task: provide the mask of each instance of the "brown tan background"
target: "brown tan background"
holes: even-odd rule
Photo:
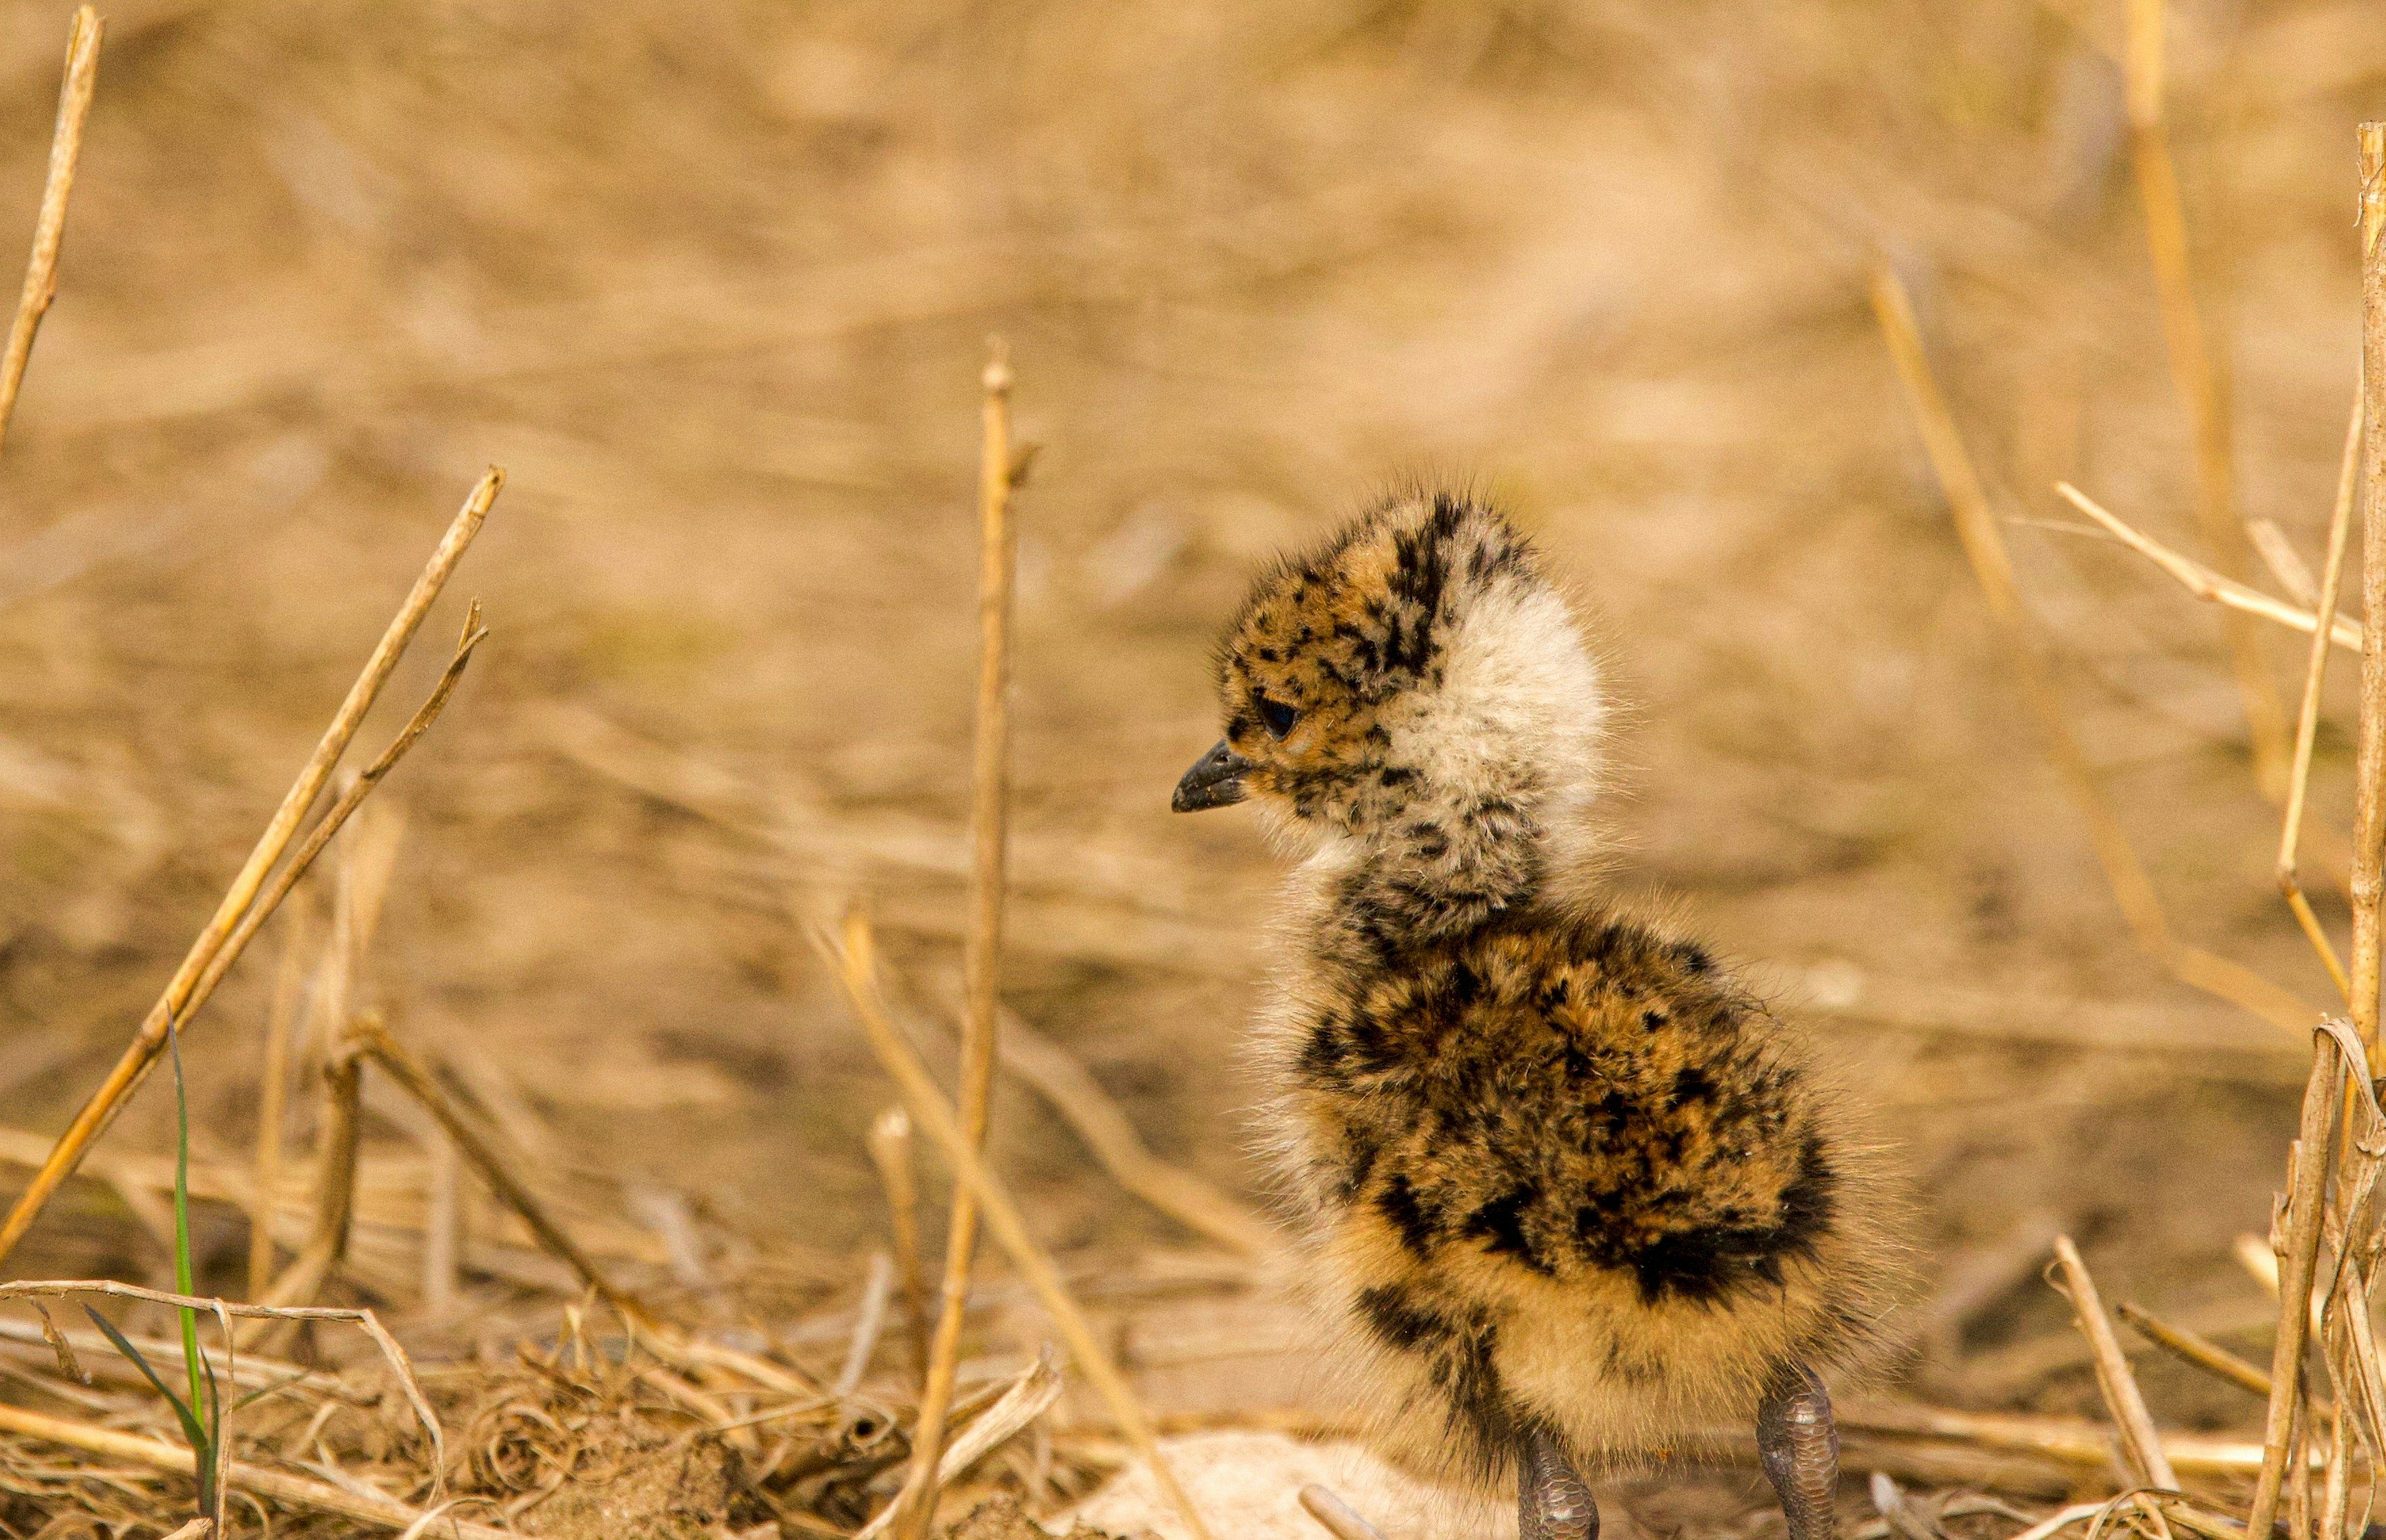
[[[1626,706],[1614,810],[1618,888],[1678,905],[1878,1095],[1917,1171],[1916,1241],[1936,1300],[1914,1372],[1977,1403],[2085,1406],[2093,1393],[2034,1259],[2056,1225],[2081,1235],[2110,1293],[2243,1327],[2268,1308],[2228,1259],[2231,1237],[2266,1225],[2304,1048],[2276,1028],[2172,983],[2134,949],[2002,659],[1864,297],[1890,258],[1915,294],[2083,741],[2182,933],[2318,1004],[2329,984],[2269,887],[2276,814],[2255,793],[2215,617],[2112,544],[2047,528],[2068,476],[2144,528],[2195,548],[2188,424],[2166,366],[2125,139],[2117,4],[1293,0],[1293,4],[131,0],[111,9],[59,294],[0,464],[0,1121],[50,1134],[119,1047],[286,783],[456,502],[490,462],[512,480],[395,697],[426,687],[465,596],[493,632],[454,707],[384,794],[377,847],[393,855],[366,984],[401,1031],[502,1109],[581,1220],[651,1258],[694,1237],[696,1308],[763,1333],[858,1280],[878,1191],[860,1142],[890,1098],[802,926],[857,895],[870,903],[923,1024],[958,970],[974,586],[976,377],[999,333],[1039,457],[1020,500],[1015,884],[1007,993],[1125,1105],[1158,1151],[1248,1195],[1237,1023],[1252,997],[1273,865],[1247,818],[1165,810],[1173,778],[1213,736],[1205,651],[1256,560],[1407,479],[1455,480],[1501,500],[1545,545],[1596,620]],[[2172,6],[2170,106],[2205,318],[2233,390],[2242,501],[2317,563],[2355,361],[2353,128],[2386,89],[2386,29],[2364,0]],[[1199,1249],[1120,1195],[1044,1106],[1011,1090],[997,1147],[1047,1241],[1084,1265]],[[268,933],[192,1035],[200,1154],[245,1161],[266,997],[288,916]],[[64,9],[0,7],[0,232],[30,230],[54,101]],[[156,1276],[164,1252],[100,1183],[79,1183],[14,1266]],[[2342,667],[2315,780],[2323,919],[2350,807]],[[410,1183],[403,1109],[378,1102],[367,1183]],[[2242,1407],[2146,1366],[2166,1418],[2242,1420]],[[1217,1361],[1233,1397],[1294,1399],[1281,1357]],[[107,1148],[168,1147],[171,1108],[157,1083]],[[212,1277],[236,1287],[244,1231],[228,1208],[202,1216]],[[1154,1395],[1203,1405],[1220,1376],[1150,1376]],[[2262,639],[2282,693],[2302,645]]]

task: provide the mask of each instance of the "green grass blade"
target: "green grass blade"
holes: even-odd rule
[[[215,1443],[213,1434],[186,1404],[169,1387],[146,1358],[105,1316],[86,1303],[84,1311],[124,1358],[133,1364],[171,1408],[193,1453],[201,1514],[214,1517],[215,1469]],[[203,1369],[209,1383],[214,1380],[211,1363]]]
[[[195,1294],[189,1218],[189,1123],[184,1072],[179,1047],[178,1023],[170,1032],[177,1121],[177,1143],[173,1199],[175,1271],[178,1292],[187,1296]],[[187,1306],[178,1309],[187,1374],[189,1405],[195,1411],[206,1406],[202,1358],[197,1346],[196,1311]]]
[[[206,1432],[193,1413],[192,1409],[161,1378],[144,1356],[103,1315],[91,1306],[84,1305],[86,1314],[125,1358],[133,1364],[173,1409],[186,1437],[195,1448],[206,1441]]]
[[[215,1534],[220,1534],[225,1526],[221,1500],[217,1487],[218,1456],[221,1446],[223,1410],[220,1386],[211,1360],[202,1356],[200,1361],[205,1369],[207,1392],[207,1439],[204,1447],[195,1450],[201,1512],[215,1523]]]

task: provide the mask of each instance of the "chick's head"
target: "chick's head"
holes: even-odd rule
[[[1172,805],[1181,812],[1253,800],[1312,829],[1360,835],[1423,815],[1496,807],[1529,817],[1554,796],[1585,795],[1594,787],[1604,705],[1596,664],[1563,596],[1544,579],[1531,545],[1498,512],[1468,497],[1445,495],[1398,498],[1360,515],[1318,549],[1266,570],[1218,647],[1216,665],[1225,734],[1180,781]]]

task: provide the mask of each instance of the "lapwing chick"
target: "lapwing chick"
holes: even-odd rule
[[[1364,1371],[1364,1398],[1388,1440],[1452,1479],[1515,1477],[1524,1540],[1593,1540],[1600,1518],[1580,1470],[1626,1470],[1730,1426],[1752,1426],[1795,1540],[1834,1537],[1838,1439],[1818,1368],[1858,1361],[1877,1337],[1895,1254],[1879,1163],[1796,1035],[1698,945],[1601,896],[1594,811],[1606,711],[1598,659],[1534,550],[1498,513],[1469,498],[1404,497],[1361,515],[1317,550],[1263,574],[1217,653],[1224,735],[1176,785],[1179,812],[1251,802],[1297,855],[1258,1051],[1269,1095],[1266,1128],[1307,1281]]]

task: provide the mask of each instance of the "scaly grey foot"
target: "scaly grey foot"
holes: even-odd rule
[[[1531,1430],[1523,1434],[1518,1444],[1519,1490],[1519,1522],[1522,1540],[1597,1540],[1601,1527],[1597,1506],[1588,1486],[1555,1439],[1544,1431]]]
[[[1756,1435],[1762,1465],[1780,1500],[1791,1540],[1836,1540],[1838,1471],[1838,1440],[1828,1397],[1819,1380],[1802,1364],[1786,1365],[1760,1405],[1756,1421]]]

